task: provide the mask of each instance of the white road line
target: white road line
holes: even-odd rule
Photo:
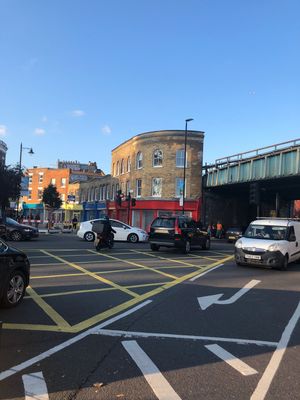
[[[200,277],[203,276],[208,273],[218,268],[219,268],[225,264],[220,264],[208,270],[197,275],[190,279],[188,280],[190,281],[194,281]]]
[[[263,400],[265,397],[269,389],[273,379],[278,369],[283,357],[285,352],[294,329],[299,320],[300,316],[300,301],[292,317],[288,323],[285,329],[269,363],[255,390],[251,396],[250,400]]]
[[[30,359],[7,370],[0,373],[0,381],[17,373],[32,365],[41,361],[71,345],[79,341],[89,335],[94,333],[98,330],[119,320],[133,313],[143,307],[151,303],[153,300],[148,300],[131,309],[104,322],[60,344],[44,352],[37,356]]]
[[[156,396],[160,400],[181,400],[181,399],[153,362],[137,343],[136,341],[123,341],[122,344],[131,357],[143,374],[148,383]]]
[[[241,344],[264,346],[277,347],[278,342],[272,342],[266,341],[245,339],[233,338],[213,337],[205,336],[183,335],[174,334],[158,333],[141,332],[129,331],[115,330],[103,329],[100,328],[92,333],[105,336],[115,336],[134,337],[139,338],[137,337],[148,338],[150,337],[157,338],[184,339],[185,340],[195,340],[221,342],[225,342]]]
[[[41,372],[36,372],[38,373],[34,373],[22,376],[25,392],[25,400],[49,400],[48,392],[45,380],[44,381],[43,373]]]
[[[254,369],[252,368],[244,362],[227,351],[220,346],[216,344],[215,344],[204,346],[218,357],[224,361],[237,371],[243,375],[246,376],[253,375],[259,373]]]

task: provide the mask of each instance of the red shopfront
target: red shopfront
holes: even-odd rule
[[[182,213],[182,206],[179,205],[179,200],[142,200],[136,199],[136,205],[134,206],[123,200],[121,206],[117,205],[115,201],[108,202],[108,213],[110,218],[114,218],[148,231],[153,219],[158,216],[167,215],[174,215]],[[200,219],[201,203],[201,199],[197,200],[185,200],[185,214],[190,216],[197,221]]]

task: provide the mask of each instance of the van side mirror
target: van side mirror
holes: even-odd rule
[[[295,242],[296,241],[296,237],[295,234],[291,234],[289,237],[289,241],[291,242]]]

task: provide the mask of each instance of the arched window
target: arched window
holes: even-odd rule
[[[119,161],[117,161],[116,168],[116,175],[118,176],[120,173],[120,166]]]
[[[136,169],[141,169],[143,166],[143,156],[142,152],[138,152],[136,156]]]
[[[115,163],[113,163],[112,168],[112,176],[115,176]]]
[[[123,158],[121,161],[121,174],[124,174],[125,173],[125,169],[124,160]]]
[[[127,160],[127,172],[130,172],[131,170],[131,160],[130,155]]]
[[[161,150],[157,149],[153,152],[153,167],[161,167],[163,163],[163,154]]]

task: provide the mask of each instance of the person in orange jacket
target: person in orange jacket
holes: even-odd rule
[[[216,237],[219,239],[221,239],[223,226],[222,225],[218,220],[217,226]]]

